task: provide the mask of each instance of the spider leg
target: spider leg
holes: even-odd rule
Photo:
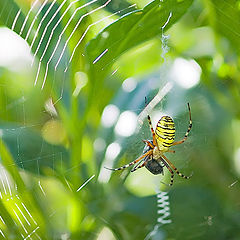
[[[151,157],[150,154],[148,158],[146,157],[144,157],[148,159],[145,159],[144,159],[135,166],[134,167],[131,171],[132,172],[133,172],[139,169],[140,168],[144,167],[147,163],[148,161],[152,159],[152,155]]]
[[[162,155],[162,156],[164,159],[173,169],[179,176],[186,179],[190,179],[192,176],[193,175],[187,176],[186,176],[179,172],[177,168],[168,160],[166,156]]]
[[[140,165],[138,165],[131,170],[131,172],[133,172],[145,166],[148,160],[146,161],[145,161]]]
[[[153,150],[152,149],[150,150],[135,160],[131,162],[130,163],[118,168],[113,169],[111,168],[105,167],[106,169],[114,171],[119,170],[121,170],[129,167],[130,166],[134,165],[135,164],[145,157],[152,154]]]
[[[186,133],[185,134],[184,138],[181,140],[173,143],[172,146],[176,145],[181,144],[186,141],[187,138],[190,131],[192,127],[192,123],[191,114],[190,105],[188,102],[187,106],[188,104],[189,116],[189,120],[190,118],[189,122],[189,126]]]
[[[153,141],[153,145],[156,146],[157,146],[157,143],[155,133],[153,128],[152,125],[150,116],[148,114],[147,118],[148,116],[148,121],[150,128],[150,129],[152,133]]]
[[[174,177],[174,173],[172,169],[170,167],[166,161],[165,163],[165,161],[162,157],[160,158],[163,163],[167,168],[171,174],[171,177],[169,186],[172,186],[173,184]],[[166,184],[164,182],[161,183]]]
[[[154,145],[148,140],[142,140],[143,142],[153,149],[154,147]]]
[[[167,167],[171,174],[171,177],[169,186],[172,186],[173,185],[174,177],[174,173],[170,167],[168,165]]]
[[[153,140],[153,144],[154,146],[158,146],[157,143],[155,134],[154,130],[152,126],[151,119],[149,115],[147,115],[148,121],[150,128],[150,129],[152,133]],[[148,103],[147,104],[147,99],[145,96],[145,107],[146,107]]]

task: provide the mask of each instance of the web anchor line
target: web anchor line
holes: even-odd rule
[[[169,39],[169,35],[164,35],[164,28],[166,27],[170,20],[172,16],[172,12],[170,12],[167,20],[163,26],[161,27],[162,31],[162,35],[161,39],[162,45],[162,52],[161,57],[163,58],[164,62],[166,61],[165,56],[169,49],[169,47],[167,45],[167,40]]]

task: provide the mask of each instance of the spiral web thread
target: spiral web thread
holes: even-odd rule
[[[38,231],[37,231],[40,227],[39,225],[31,213],[30,207],[26,206],[26,205],[18,194],[18,190],[16,184],[12,181],[4,167],[0,167],[0,179],[1,177],[0,186],[0,190],[1,188],[0,195],[1,201],[7,206],[11,206],[11,208],[12,218],[16,226],[17,226],[22,237],[22,239],[40,239],[42,238],[38,235]],[[2,216],[0,216],[0,233],[4,239],[8,239],[4,232],[8,229],[7,228],[6,224]]]
[[[161,191],[159,188],[156,190],[157,202],[157,216],[158,214],[157,222],[154,226],[152,231],[145,237],[145,240],[154,239],[152,240],[159,239],[163,239],[163,234],[161,231],[160,227],[166,224],[168,224],[172,223],[172,220],[168,217],[170,217],[170,204],[169,199],[168,192]],[[155,105],[161,101],[172,89],[173,88],[173,84],[172,82],[168,82],[162,89],[160,89],[158,93],[148,105],[140,115],[140,122],[142,122],[142,118],[148,114],[146,113],[153,109]],[[170,13],[167,20],[161,29],[162,29],[162,35],[161,39],[162,45],[162,52],[161,57],[163,58],[164,62],[166,64],[166,60],[165,56],[169,50],[167,43],[169,36],[164,34],[164,29],[167,25],[169,21],[172,16],[172,12],[170,12]]]
[[[79,0],[70,2],[66,0],[61,1],[59,6],[57,0],[52,1],[48,0],[43,1],[35,0],[28,11],[20,29],[19,36],[24,36],[24,40],[29,42],[30,49],[33,53],[33,58],[32,65],[37,61],[37,72],[33,83],[37,85],[40,78],[40,73],[43,67],[45,67],[41,87],[43,89],[46,83],[51,64],[53,64],[53,71],[56,72],[60,65],[68,48],[70,42],[76,34],[76,30],[81,24],[85,18],[104,8],[114,0],[107,0],[101,5],[96,7],[94,4],[98,0],[92,0],[74,9],[75,5],[81,1]],[[14,214],[13,218],[16,225],[21,227],[21,231],[22,239],[42,239],[37,232],[41,227],[31,213],[31,207],[27,205],[22,201],[15,183],[11,179],[8,175],[4,167],[1,167],[1,187],[0,196],[3,202],[7,202],[14,206],[13,212]],[[104,17],[97,20],[86,27],[86,29],[78,39],[74,46],[69,58],[65,60],[66,64],[64,72],[67,72],[79,45],[80,45],[92,27],[124,11],[130,11],[134,9],[136,5],[134,4],[124,9],[121,9]],[[158,210],[159,217],[157,227],[161,224],[171,223],[166,219],[169,215],[169,203],[166,194],[157,193],[158,201],[158,207],[163,209]],[[66,39],[63,38],[77,16],[78,11],[91,6],[91,10],[80,17]],[[37,169],[39,177],[38,185],[44,197],[46,197],[46,192],[40,181],[39,164],[39,160],[41,160],[41,156],[30,161],[37,161]],[[158,102],[172,89],[172,85],[166,85],[162,92],[160,89],[156,103]],[[4,231],[6,225],[3,218],[0,215],[0,233],[3,238],[7,238]],[[56,29],[63,23],[63,19],[71,11],[73,12],[59,34]],[[18,21],[22,10],[19,9],[12,23],[11,29],[14,30]],[[39,34],[44,22],[50,15],[51,10],[57,6],[56,11],[52,14],[41,35]],[[94,59],[93,64],[97,62],[107,53],[107,49]],[[22,104],[22,112],[25,117],[24,103],[27,97],[23,96],[22,101],[16,104]],[[164,28],[171,18],[171,14],[162,28],[162,39],[168,39],[163,33]],[[55,34],[57,34],[57,41],[53,49],[50,47]],[[94,176],[93,176],[77,189],[78,191],[88,183]],[[46,34],[50,29],[50,35],[46,43],[44,41]],[[164,48],[166,41],[162,44],[164,56],[169,48]],[[51,25],[61,12],[61,15],[52,28]],[[61,95],[57,101],[61,100],[63,93],[64,86],[62,85]],[[18,149],[20,149],[21,143],[17,136],[17,141]],[[53,153],[52,160],[54,165],[54,160],[58,153]],[[24,170],[24,161],[19,160],[22,167]],[[32,127],[34,126],[25,126],[25,120],[23,128]],[[154,108],[153,102],[148,105]],[[10,132],[16,129],[9,129]],[[40,53],[40,49],[44,50]],[[115,74],[116,70],[111,74]],[[61,10],[65,7],[64,11]],[[20,154],[18,153],[19,159]]]
[[[41,226],[31,213],[32,207],[25,204],[18,192],[17,186],[11,178],[5,168],[1,166],[0,169],[0,197],[5,206],[11,206],[11,216],[14,223],[19,230],[20,233],[23,240],[30,239],[43,239],[39,236],[38,231]],[[8,239],[6,232],[8,228],[2,216],[0,214],[0,238]],[[78,188],[77,192],[83,188],[93,179],[95,175],[93,175],[87,180]],[[47,197],[45,192],[39,180],[38,185],[44,197]],[[58,211],[52,208],[52,213],[50,217],[54,215]]]
[[[120,13],[126,13],[135,9],[136,4],[133,4],[129,7],[117,10],[113,13],[107,12],[107,14],[96,19],[90,24],[85,27],[83,23],[86,18],[106,8],[113,0],[107,0],[100,4],[96,5],[100,0],[92,0],[86,3],[79,0],[70,1],[64,0],[45,0],[43,1],[35,0],[26,14],[23,22],[20,17],[22,13],[22,9],[18,10],[11,24],[11,30],[15,31],[17,26],[20,25],[20,29],[18,33],[29,45],[29,51],[31,51],[33,56],[31,67],[37,66],[34,81],[34,86],[41,82],[41,89],[44,88],[48,79],[48,75],[50,70],[54,72],[61,71],[67,72],[77,51],[79,46],[86,37],[89,31],[95,26],[111,19]],[[40,231],[42,227],[38,222],[38,218],[34,216],[34,207],[27,204],[24,200],[16,185],[4,167],[0,165],[0,197],[2,202],[6,208],[13,206],[10,212],[11,218],[21,234],[22,239],[41,239]],[[17,159],[22,169],[26,169],[25,164],[36,161],[37,183],[43,198],[48,198],[48,194],[42,182],[40,175],[40,160],[45,157],[41,152],[33,159],[21,160],[21,131],[28,128],[39,127],[40,123],[36,123],[32,125],[27,125],[25,120],[26,116],[25,107],[25,102],[29,99],[23,95],[15,101],[6,105],[6,111],[17,107],[21,112],[23,116],[23,126],[16,128],[12,128],[0,130],[0,135],[11,134],[15,134],[17,147]],[[0,215],[0,238],[7,239],[9,232],[4,215]],[[53,167],[56,157],[62,162],[62,152],[53,152],[51,156]],[[77,193],[94,178],[94,174],[78,188]],[[61,100],[64,90],[64,79],[67,77],[63,73],[63,78],[61,94],[57,101]],[[8,16],[11,16],[12,9],[7,9],[7,3],[0,12],[5,11],[9,11]],[[95,58],[94,64],[102,58],[106,51]],[[84,30],[79,37],[77,29],[83,25]],[[51,209],[50,218],[56,213],[57,209]],[[71,191],[73,191],[67,180],[65,179],[67,185]],[[84,10],[84,15],[78,16],[81,10]],[[75,45],[72,45],[72,51],[69,47],[70,42]],[[61,31],[57,31],[61,25],[62,27]],[[46,41],[47,32],[50,34]],[[66,59],[68,51],[70,55]],[[66,172],[72,169],[65,169]],[[4,90],[4,85],[0,85]],[[42,149],[44,144],[42,141]],[[52,116],[53,121],[55,116]]]
[[[33,58],[31,66],[36,62],[38,57],[37,69],[34,84],[36,86],[40,77],[41,68],[45,67],[41,87],[42,90],[46,83],[51,64],[53,64],[53,71],[56,72],[63,61],[66,66],[63,71],[67,72],[76,53],[77,49],[93,26],[105,21],[120,13],[132,11],[136,7],[136,3],[103,17],[88,25],[81,36],[77,36],[77,30],[86,18],[103,9],[109,5],[114,0],[107,0],[101,5],[96,7],[94,4],[98,2],[98,0],[93,0],[77,7],[75,5],[80,3],[82,1],[78,0],[70,2],[63,0],[59,6],[57,4],[57,0],[53,0],[50,5],[49,0],[45,0],[42,4],[39,4],[39,0],[35,0],[30,8],[22,25],[19,35],[23,36],[23,32],[27,32],[24,40],[29,42],[31,51],[33,51]],[[74,37],[80,39],[75,43],[68,59],[63,59],[69,50],[68,46],[70,42]],[[11,29],[14,30],[22,10],[20,9],[14,18]],[[83,10],[90,9],[91,6],[91,11],[88,11],[78,19],[74,26],[74,22],[77,18],[78,13]],[[38,23],[37,20],[43,11],[45,8],[45,12]],[[96,56],[96,60],[93,64],[98,61],[104,54],[99,55],[101,56]],[[48,31],[51,32],[46,42],[44,41]],[[55,6],[58,6],[54,13],[51,16],[51,12]],[[45,27],[44,22],[48,17],[51,17]],[[67,37],[67,32],[71,26],[73,29]],[[57,30],[62,24],[63,28],[60,33]],[[71,16],[67,19],[67,15],[72,12]],[[42,28],[44,28],[42,34],[39,34]],[[64,17],[67,24],[63,24]],[[56,38],[57,42],[51,45]],[[29,27],[27,30],[26,27],[28,22]],[[51,27],[55,20],[57,22]],[[30,36],[32,36],[32,41],[30,41]],[[43,49],[41,53],[39,49]],[[64,37],[68,38],[65,41]],[[59,13],[60,17],[58,18]]]

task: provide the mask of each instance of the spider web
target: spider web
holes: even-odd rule
[[[33,58],[31,66],[37,61],[37,67],[34,85],[38,85],[38,81],[41,81],[41,89],[43,89],[46,83],[49,71],[52,70],[56,73],[60,67],[64,73],[64,77],[61,79],[65,79],[65,75],[69,68],[79,46],[84,40],[91,29],[96,25],[98,25],[114,16],[132,11],[137,4],[133,4],[123,9],[118,10],[111,14],[97,20],[88,25],[74,45],[73,49],[69,53],[69,42],[79,34],[77,30],[82,26],[85,19],[98,12],[106,8],[114,0],[108,0],[100,6],[95,5],[99,0],[93,0],[81,5],[81,0],[76,0],[69,3],[67,0],[62,1],[58,7],[57,0],[52,1],[46,0],[41,4],[39,5],[38,0],[35,0],[30,8],[22,25],[19,35],[29,42],[31,52],[33,53]],[[20,8],[13,21],[11,29],[14,30],[16,23],[21,12]],[[61,94],[58,100],[62,98],[64,83],[63,81]],[[86,11],[86,13],[78,17],[78,14],[82,11]],[[104,53],[99,56],[95,56],[98,62]],[[41,69],[43,72],[43,76],[40,80]],[[59,30],[59,27],[64,24],[62,29]],[[50,17],[47,24],[44,22]],[[86,10],[92,8],[91,12]],[[31,14],[33,15],[31,21],[30,18]],[[31,35],[33,40],[29,40]],[[39,22],[36,21],[41,17]],[[50,13],[54,10],[54,14]],[[29,26],[27,29],[27,22]],[[62,64],[66,65],[61,67]],[[72,12],[70,16],[68,14]],[[43,42],[47,38],[49,39]],[[25,31],[25,36],[23,35]]]
[[[22,239],[41,239],[41,237],[39,236],[37,231],[40,227],[36,220],[34,218],[31,213],[31,211],[29,208],[19,196],[18,191],[16,185],[11,179],[4,167],[1,167],[1,197],[2,201],[12,206],[13,215],[12,218],[15,219],[14,223],[18,226],[20,227],[20,231],[21,233]],[[0,217],[2,224],[1,223],[1,228],[2,230],[0,232],[5,239],[7,239],[7,238],[4,233],[4,228],[5,230],[6,229],[6,225],[2,217]]]
[[[155,187],[157,202],[156,213],[158,217],[157,222],[154,226],[153,230],[149,232],[145,239],[159,239],[158,237],[162,234],[161,227],[166,224],[170,224],[172,221],[170,218],[170,204],[168,194],[168,192],[161,191],[157,183]],[[153,110],[169,93],[172,89],[175,83],[168,81],[162,85],[157,93],[149,103],[144,108],[139,114],[139,109],[134,108],[136,105],[132,106],[129,110],[138,112],[137,121],[137,126],[135,132],[136,135],[143,130],[143,125],[144,121],[149,113],[153,111]],[[107,166],[110,168],[114,168],[113,163],[117,158],[120,153],[121,149],[123,146],[126,139],[119,140],[119,136],[114,142],[110,144],[107,148],[114,148],[113,145],[118,149],[113,156],[109,156],[108,150],[105,155],[105,160],[103,161],[101,170],[99,176],[99,182],[108,182],[112,173],[114,173],[108,170],[103,166]],[[164,29],[172,16],[171,12],[166,22],[162,27],[162,34],[161,38],[162,44],[162,54],[161,56],[166,64],[167,65],[163,64],[163,79],[164,77],[164,72],[165,72],[164,68],[168,66],[165,57],[169,49],[167,45],[168,36],[164,34]],[[154,79],[146,80],[146,84],[142,88],[147,92],[143,93],[141,90],[141,94],[146,96],[149,94],[146,90],[147,86],[157,86]],[[132,140],[126,141],[129,145]],[[138,88],[137,84],[134,88]],[[136,142],[134,145],[137,146]],[[115,126],[117,127],[117,123]],[[154,123],[155,126],[155,120]]]
[[[75,56],[84,53],[79,52],[80,46],[91,32],[91,29],[114,17],[120,17],[117,15],[133,11],[137,5],[133,4],[126,8],[118,9],[111,13],[84,26],[84,21],[95,13],[106,9],[114,0],[109,0],[97,6],[97,0],[90,1],[83,4],[80,0],[70,1],[63,0],[60,5],[56,0],[51,1],[47,0],[43,1],[35,0],[26,14],[21,26],[19,34],[24,40],[29,42],[29,46],[33,56],[31,66],[34,73],[33,83],[36,87],[38,84],[43,91],[50,79],[49,75],[53,73],[55,84],[60,86],[60,93],[56,101],[51,106],[62,100],[64,95],[66,80]],[[33,207],[26,202],[19,193],[16,182],[9,176],[5,167],[1,166],[0,170],[1,186],[0,197],[4,203],[14,206],[12,218],[14,219],[14,224],[20,228],[22,239],[41,239],[39,232],[42,226],[34,216]],[[30,129],[42,127],[42,123],[27,124],[26,115],[25,102],[29,99],[24,93],[12,102],[6,105],[7,112],[15,107],[16,115],[19,115],[18,120],[24,124],[20,127],[8,128],[4,129],[3,135],[9,136],[16,133],[17,157],[23,170],[27,170],[27,165],[34,161],[37,166],[36,173],[38,180],[38,186],[43,198],[47,198],[48,194],[42,181],[39,162],[45,158],[40,151],[39,156],[26,160],[22,160],[21,155],[21,133],[26,129]],[[161,232],[161,226],[165,224],[169,224],[173,221],[170,217],[170,205],[168,193],[156,189],[157,213],[157,222],[154,228],[146,237],[146,239],[155,239]],[[164,97],[171,92],[174,86],[172,82],[167,82],[159,91],[147,107],[143,109],[138,117],[138,131],[142,129],[143,121],[148,113],[152,111],[157,104],[161,102]],[[168,47],[167,43],[169,36],[164,35],[164,29],[172,15],[170,14],[168,19],[162,30],[162,58],[165,59],[168,51]],[[60,159],[61,165],[63,161],[61,152],[54,151],[49,157],[53,168],[56,163],[56,159]],[[13,19],[11,29],[15,30],[16,26],[20,20],[22,11],[20,8]],[[6,223],[1,216],[0,233],[3,238],[7,239]],[[110,50],[107,48],[99,55],[95,57],[93,64],[97,63]],[[215,216],[208,215],[210,217],[203,220],[203,224],[210,225]],[[79,191],[94,178],[94,174],[76,190]],[[58,209],[54,207],[50,214],[51,217],[55,215]],[[83,25],[84,29],[79,37],[78,30]],[[113,76],[120,69],[116,68],[112,73]],[[13,10],[10,9],[8,14],[9,20]],[[65,181],[71,191],[73,191],[67,180]],[[234,181],[229,187],[233,187],[238,181]],[[65,173],[73,168],[64,169]],[[52,115],[50,119],[54,120],[56,116]],[[0,87],[3,88],[7,87],[7,84]],[[46,144],[42,141],[42,148]],[[230,26],[225,26],[231,30]],[[47,114],[42,111],[42,115]],[[114,159],[110,159],[112,164]],[[44,38],[48,38],[47,42]],[[106,162],[102,165],[107,165]]]
[[[96,0],[89,2],[74,9],[73,13],[64,26],[61,32],[57,33],[57,29],[68,12],[79,0],[68,3],[64,1],[56,8],[54,13],[49,20],[47,24],[44,25],[44,21],[48,16],[56,1],[52,1],[50,5],[47,0],[41,4],[36,0],[31,6],[21,26],[19,35],[23,37],[27,42],[32,34],[32,39],[29,43],[33,56],[31,64],[33,73],[35,69],[34,63],[36,63],[37,69],[35,74],[34,85],[41,81],[41,90],[45,87],[51,63],[54,62],[53,67],[55,73],[57,71],[63,58],[69,43],[74,35],[77,29],[86,17],[106,7],[112,1],[109,0],[98,7],[93,7],[93,10],[87,12],[78,19],[70,33],[67,39],[64,38],[66,32],[71,23],[76,17],[78,11],[94,4]],[[14,224],[19,227],[22,239],[41,239],[41,234],[37,233],[41,230],[41,225],[32,213],[32,207],[27,204],[18,191],[17,185],[14,181],[8,174],[6,167],[1,166],[1,189],[0,196],[3,202],[15,207],[12,210],[13,214]],[[44,184],[42,184],[39,162],[44,158],[40,151],[39,155],[32,159],[22,160],[21,151],[22,146],[21,139],[21,135],[24,130],[38,128],[42,126],[41,122],[28,125],[26,122],[26,115],[25,104],[27,99],[23,92],[19,98],[6,105],[6,112],[13,108],[23,116],[19,120],[24,126],[13,128],[5,128],[2,134],[2,136],[16,134],[17,159],[20,165],[23,170],[27,169],[27,165],[32,162],[35,162],[37,166],[36,173],[38,177],[38,186],[43,198],[48,197]],[[135,7],[135,3],[128,8],[119,10],[88,25],[86,29],[75,45],[67,61],[62,73],[66,74],[78,47],[92,27],[122,12],[129,11]],[[62,159],[61,152],[53,152],[49,157],[52,162],[52,167],[54,168],[56,158],[59,158],[62,166]],[[2,217],[1,218],[2,223],[0,233],[5,238],[7,238],[6,225]],[[64,5],[68,5],[67,6],[56,23],[52,27],[51,24]],[[11,30],[14,31],[15,27],[18,22],[21,11],[20,9],[13,20]],[[59,34],[54,48],[49,47],[55,33]],[[64,93],[64,83],[62,83],[61,89],[61,93],[57,101],[61,100]],[[76,190],[79,191],[95,176],[92,176]],[[47,43],[43,41],[47,31],[51,31]],[[107,52],[105,50],[103,53],[95,58],[93,65]],[[56,213],[57,209],[51,209],[50,218]],[[172,86],[167,86],[164,94],[165,96]],[[44,72],[41,80],[40,75],[41,70]],[[43,25],[44,29],[40,35],[39,33]],[[8,85],[2,85],[1,88],[3,89]],[[50,118],[54,121],[54,115]],[[38,17],[42,20],[37,22]],[[8,15],[11,16],[11,9]],[[42,141],[42,148],[45,143]],[[44,15],[42,12],[45,7]],[[150,106],[154,107],[151,102]],[[67,171],[72,169],[68,169],[64,171]],[[71,191],[71,187],[68,185]]]
[[[65,53],[68,45],[76,30],[85,17],[107,6],[112,1],[110,0],[102,5],[83,15],[79,18],[76,24],[66,40],[61,44],[66,30],[76,15],[78,11],[89,5],[94,4],[97,0],[93,0],[75,9],[73,13],[58,36],[58,41],[53,49],[49,47],[53,36],[57,28],[66,14],[71,8],[76,1],[70,3],[65,10],[55,25],[51,29],[50,26],[58,12],[67,1],[63,1],[61,5],[57,8],[45,27],[43,32],[37,41],[39,32],[44,20],[52,9],[56,1],[51,2],[38,24],[33,36],[33,39],[30,44],[30,48],[33,53],[33,59],[31,65],[33,67],[34,62],[38,62],[35,76],[34,85],[37,85],[40,80],[40,73],[44,65],[41,89],[45,88],[51,62],[54,62],[54,72],[56,72]],[[16,207],[13,211],[16,225],[21,227],[21,235],[23,239],[42,239],[38,233],[41,226],[31,214],[31,206],[26,205],[19,195],[15,182],[7,174],[6,168],[2,167],[1,178],[2,188],[1,197],[4,202],[8,202]],[[21,131],[25,129],[30,129],[40,127],[42,123],[37,123],[27,126],[25,112],[25,102],[27,99],[24,94],[14,102],[5,107],[10,110],[12,106],[16,106],[21,109],[23,126],[18,128],[5,129],[4,134],[8,135],[21,130],[17,135],[17,147],[18,151],[17,155],[22,169],[26,169],[26,165],[32,161],[37,163],[38,186],[44,198],[48,197],[45,189],[41,181],[40,172],[40,167],[39,162],[45,157],[40,155],[33,159],[21,160],[21,143],[20,139]],[[23,38],[27,41],[31,34],[36,20],[41,12],[47,4],[47,0],[38,6],[38,1],[36,0],[32,5],[27,14],[20,31],[20,35],[23,35],[24,31],[28,34]],[[158,218],[158,222],[164,224],[172,222],[166,219],[169,215],[168,201],[167,193],[157,191],[157,200],[159,209],[157,209]],[[143,110],[139,116],[139,124],[140,128],[147,113],[153,109],[171,90],[173,86],[172,83],[167,83],[158,93],[153,100],[149,103],[148,107]],[[66,74],[78,47],[88,32],[91,27],[127,9],[122,9],[89,25],[83,33],[74,47],[69,57],[66,61],[65,67],[63,70],[64,75]],[[165,58],[168,48],[166,44],[168,37],[162,34],[163,47],[163,53],[162,57]],[[58,152],[54,152],[50,157],[54,168],[56,158],[62,155]],[[49,28],[51,32],[48,40],[45,46],[43,40]],[[20,9],[12,24],[12,31],[14,29],[20,14]],[[95,57],[93,64],[100,60],[107,50]],[[79,191],[95,176],[91,176],[83,185],[79,187],[77,191]],[[64,92],[64,83],[62,83],[61,94],[57,101],[62,99]],[[29,28],[26,27],[32,13],[34,16]],[[159,225],[157,224],[154,231],[150,233],[150,237],[157,233]],[[52,209],[51,217],[56,213],[57,209]],[[43,50],[37,59],[37,56],[41,47]],[[5,239],[4,230],[0,230],[0,232]],[[3,225],[5,225],[4,220],[1,218]],[[135,6],[135,4],[128,7],[131,8]],[[20,201],[16,203],[16,198]],[[60,50],[57,54],[58,47]],[[48,52],[48,57],[45,56]],[[68,185],[71,191],[71,187]],[[169,18],[166,23],[168,23]],[[67,171],[72,169],[67,169]]]
[[[33,72],[35,72],[34,83],[35,87],[39,82],[43,91],[48,80],[49,71],[53,72],[58,81],[62,81],[61,85],[60,95],[54,104],[62,99],[64,92],[66,75],[79,46],[84,40],[91,29],[107,20],[133,10],[136,4],[133,4],[126,8],[120,9],[108,14],[108,15],[94,21],[85,27],[83,23],[85,19],[98,12],[106,8],[114,0],[108,0],[101,4],[96,0],[89,1],[84,4],[79,0],[71,1],[63,0],[59,6],[56,0],[51,1],[47,0],[43,2],[35,0],[26,14],[24,20],[21,24],[19,34],[23,39],[29,43],[29,50],[33,55],[31,66]],[[19,192],[16,184],[13,179],[9,176],[5,167],[1,166],[1,189],[0,196],[4,204],[14,206],[12,210],[12,219],[14,219],[14,223],[19,229],[22,239],[42,239],[38,232],[41,230],[41,225],[31,212],[33,211],[31,206],[26,203]],[[2,132],[2,136],[16,134],[17,158],[22,169],[25,170],[27,165],[34,161],[37,166],[36,173],[38,177],[38,186],[43,198],[48,197],[45,187],[42,183],[39,163],[44,157],[40,151],[39,156],[33,159],[21,160],[21,149],[22,145],[20,136],[25,129],[32,129],[42,127],[42,122],[29,125],[26,122],[25,102],[29,99],[24,94],[13,102],[6,105],[6,112],[12,108],[15,108],[17,113],[20,110],[22,117],[21,121],[23,126],[15,128],[5,128]],[[59,158],[62,166],[62,152],[53,152],[51,156],[46,156],[51,159],[53,170],[55,163],[55,159]],[[0,233],[3,238],[7,239],[7,225],[1,216]],[[11,30],[15,30],[16,26],[21,19],[19,18],[22,13],[20,8],[13,20]],[[95,177],[93,175],[77,189],[77,193],[90,181]],[[78,39],[70,51],[69,45],[73,38]],[[50,217],[55,215],[58,209],[52,209]],[[100,60],[104,53],[97,57],[93,64]],[[84,30],[79,37],[79,29],[83,25]],[[8,15],[10,17],[14,9],[10,9]],[[62,72],[62,79],[59,74],[56,75],[57,71]],[[50,107],[54,111],[54,105],[50,102]],[[86,12],[79,17],[80,11]],[[7,85],[2,85],[3,92]],[[43,150],[44,144],[43,139],[41,144]],[[67,186],[72,190],[66,179]],[[54,113],[50,119],[54,120]],[[67,172],[72,169],[64,169]],[[2,10],[7,6],[7,2]],[[60,26],[63,26],[60,31]]]
[[[26,201],[26,192],[19,191],[18,184],[9,174],[7,168],[16,168],[15,164],[1,166],[2,164],[0,166],[0,197],[6,208],[11,205],[11,215],[14,224],[18,229],[21,235],[22,239],[42,239],[41,234],[39,236],[39,230],[41,232],[42,224],[36,216],[36,210],[34,205]],[[62,152],[53,152],[51,155],[45,156],[43,150],[46,143],[42,138],[40,145],[40,149],[39,155],[32,159],[26,159],[22,153],[22,149],[23,145],[21,136],[25,130],[30,130],[42,126],[41,122],[30,125],[26,124],[26,114],[25,105],[26,97],[23,95],[16,100],[6,105],[6,112],[10,112],[14,108],[18,116],[19,110],[22,116],[18,119],[23,122],[23,126],[13,128],[3,127],[0,132],[2,138],[4,139],[10,136],[14,136],[17,151],[16,156],[16,160],[23,170],[28,170],[32,162],[37,166],[35,173],[37,177],[37,182],[41,197],[43,200],[49,197],[46,191],[46,184],[42,184],[42,177],[40,171],[40,162],[46,157],[51,160],[53,170],[55,167],[55,162],[57,158],[60,163],[61,168],[62,166]],[[0,233],[4,239],[8,239],[8,228],[2,216],[0,216]],[[86,186],[94,177],[93,175],[77,189],[77,192]],[[51,218],[60,210],[53,208],[50,211],[49,217]],[[1,85],[0,90],[7,88],[7,85]],[[66,179],[66,182],[71,191],[73,191],[70,186]],[[63,169],[66,174],[69,169],[63,168]]]

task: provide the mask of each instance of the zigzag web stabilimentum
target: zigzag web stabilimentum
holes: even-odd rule
[[[157,240],[164,239],[165,237],[163,233],[160,228],[165,224],[168,224],[172,222],[170,218],[170,204],[169,199],[168,192],[160,191],[159,182],[156,186],[157,208],[157,222],[154,226],[152,231],[148,233],[146,237],[145,236],[145,240],[150,240],[148,239]],[[161,88],[157,94],[141,113],[139,116],[139,119],[140,127],[143,123],[143,119],[147,116],[148,112],[154,108],[171,90],[173,87],[173,83],[171,82],[167,82],[163,88]],[[167,45],[167,41],[169,37],[169,36],[164,35],[164,29],[167,25],[169,21],[172,16],[172,12],[170,12],[169,16],[164,24],[161,29],[162,31],[161,39],[162,45],[162,52],[161,56],[164,60],[163,65],[165,64],[166,60],[165,56],[169,49]]]
[[[156,105],[170,92],[173,87],[173,83],[172,82],[168,82],[161,88],[160,88],[158,92],[154,97],[147,105],[142,112],[138,115],[139,129],[137,130],[141,130],[140,129],[143,124],[143,121],[147,116],[149,112],[153,110]],[[170,13],[167,20],[164,24],[161,29],[162,31],[161,39],[162,45],[162,52],[161,56],[163,59],[165,64],[166,61],[165,56],[169,49],[167,45],[167,41],[169,37],[168,35],[164,35],[164,29],[172,16],[172,12],[170,12]]]

